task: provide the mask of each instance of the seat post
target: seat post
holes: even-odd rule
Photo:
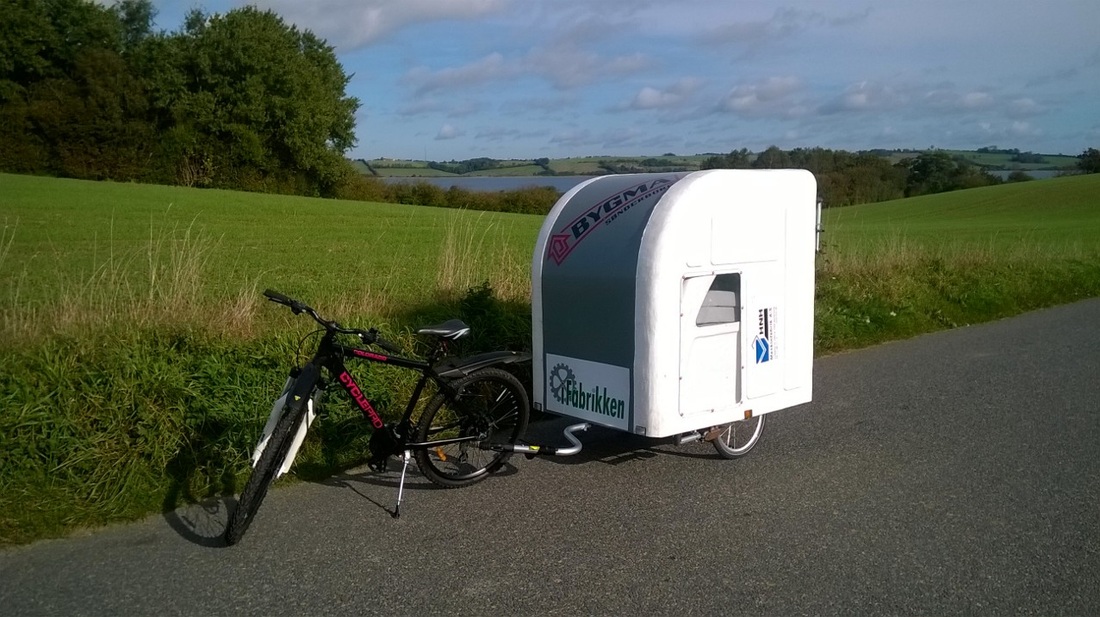
[[[447,343],[445,339],[437,336],[435,345],[433,345],[432,350],[427,359],[428,364],[434,366],[436,362],[446,351],[447,347]]]

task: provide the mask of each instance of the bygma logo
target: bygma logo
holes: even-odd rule
[[[579,243],[593,231],[600,222],[609,223],[619,215],[643,200],[667,189],[674,181],[667,178],[656,178],[627,189],[600,202],[563,227],[550,238],[549,254],[556,264],[560,265]]]

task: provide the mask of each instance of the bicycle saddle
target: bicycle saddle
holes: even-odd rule
[[[470,332],[470,327],[462,321],[458,319],[452,319],[440,324],[425,327],[418,330],[418,334],[424,334],[436,336],[448,340],[456,340],[466,335]]]

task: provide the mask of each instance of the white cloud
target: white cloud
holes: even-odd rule
[[[443,124],[435,138],[437,140],[448,140],[457,138],[465,135],[465,131],[457,128],[450,124]]]
[[[1013,100],[1009,104],[1007,110],[1007,115],[1012,118],[1022,118],[1029,117],[1040,114],[1044,111],[1042,106],[1038,104],[1035,100],[1026,97]]]
[[[907,102],[907,97],[894,87],[887,84],[871,81],[863,81],[848,86],[843,94],[822,106],[820,110],[822,114],[830,114],[844,112],[873,112],[893,110],[900,108]]]
[[[819,12],[786,7],[777,8],[770,19],[734,22],[710,28],[701,37],[702,42],[709,44],[741,44],[750,45],[766,43],[790,37],[814,27],[842,27],[856,24],[865,20],[870,15],[870,9],[831,17]]]
[[[490,81],[508,78],[516,74],[518,68],[512,63],[507,63],[501,53],[494,52],[482,58],[466,65],[433,71],[420,67],[413,69],[407,73],[403,82],[414,85],[416,94],[420,95],[434,91],[479,86]]]
[[[747,116],[792,116],[800,113],[803,108],[793,96],[801,90],[801,83],[798,78],[790,76],[771,77],[754,84],[744,84],[734,87],[720,105],[723,110]]]
[[[509,5],[509,0],[260,0],[253,0],[261,8],[270,8],[298,26],[310,30],[346,51],[366,46],[403,27],[422,22],[472,19],[502,10]]]
[[[982,109],[987,108],[993,105],[994,101],[993,97],[987,92],[976,91],[967,93],[962,96],[960,100],[962,107],[969,109]]]
[[[923,97],[923,102],[931,108],[946,111],[966,111],[986,109],[994,106],[996,102],[994,97],[988,92],[981,89],[960,94],[951,89],[939,88],[928,91]]]
[[[618,77],[639,71],[649,65],[649,59],[640,53],[611,57],[605,57],[595,53],[573,48],[556,47],[536,49],[525,56],[508,60],[500,52],[494,52],[468,64],[433,71],[421,66],[408,71],[402,81],[414,87],[415,94],[420,95],[436,91],[478,87],[490,82],[508,80],[526,76],[542,77],[558,89],[572,89],[606,79]]]
[[[698,79],[690,77],[684,77],[665,89],[660,89],[648,86],[642,88],[625,107],[631,109],[641,110],[669,108],[677,106],[689,99],[699,88],[702,82]]]
[[[639,52],[609,57],[602,56],[596,53],[569,46],[556,46],[535,50],[519,62],[525,73],[538,75],[549,80],[556,88],[566,90],[591,84],[602,80],[619,77],[641,71],[651,64],[647,56]]]
[[[576,147],[589,146],[598,142],[592,138],[591,132],[587,129],[569,129],[555,134],[549,139],[550,143],[569,147]]]
[[[1016,137],[1034,137],[1042,134],[1041,130],[1033,126],[1029,122],[1021,121],[1013,121],[1008,130],[1009,134]]]

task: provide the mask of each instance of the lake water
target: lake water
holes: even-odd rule
[[[453,186],[472,191],[504,191],[536,186],[550,186],[563,193],[593,176],[509,176],[503,177],[481,176],[456,176],[454,177],[382,177],[384,181],[394,183],[407,183],[423,181],[446,190]],[[1036,180],[1052,178],[1063,172],[1048,170],[1025,172]],[[1004,180],[1012,172],[1007,170],[994,170],[988,172]]]
[[[1026,174],[1036,180],[1047,179],[1055,177],[1059,174],[1064,173],[1063,171],[1051,170],[1044,170],[1028,171],[1024,170]],[[988,173],[1004,180],[1013,172],[1010,170],[990,170]]]
[[[480,176],[463,176],[461,177],[383,177],[384,181],[392,183],[403,183],[424,182],[447,189],[453,186],[463,189],[474,191],[499,191],[512,190],[529,187],[550,186],[563,193],[593,176],[510,176],[502,177]]]

